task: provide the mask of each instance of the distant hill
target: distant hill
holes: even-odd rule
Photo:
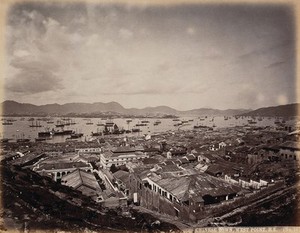
[[[247,109],[232,109],[222,110],[207,108],[202,108],[198,109],[195,109],[187,111],[181,112],[181,115],[190,115],[207,116],[230,116],[237,115],[249,112],[250,111],[252,110]]]
[[[297,116],[297,110],[299,109],[300,105],[299,103],[295,103],[293,104],[283,105],[270,107],[260,108],[256,110],[252,111],[243,114],[241,115],[250,116],[257,116],[276,117],[288,117]]]
[[[32,104],[24,103],[19,103],[15,101],[8,100],[0,104],[2,108],[4,115],[55,115],[78,114],[89,114],[105,112],[109,112],[121,114],[126,115],[147,115],[151,116],[160,115],[167,115],[190,116],[225,116],[243,114],[252,110],[240,109],[235,109],[221,110],[208,108],[204,108],[196,109],[185,111],[179,111],[170,107],[166,106],[148,107],[142,109],[134,108],[125,108],[117,102],[101,103],[103,102],[89,103],[70,103],[59,105],[61,104],[49,104],[37,106]]]

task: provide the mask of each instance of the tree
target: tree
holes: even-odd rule
[[[117,165],[113,164],[112,165],[110,168],[110,172],[114,173],[118,171],[119,169],[115,166]]]

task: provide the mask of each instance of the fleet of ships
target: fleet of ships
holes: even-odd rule
[[[44,130],[40,130],[37,135],[36,141],[45,141],[57,136],[69,136],[65,139],[67,140],[79,139],[85,135],[81,132],[77,132],[71,129],[68,129],[68,126],[76,125],[77,124],[74,119],[68,118],[62,118],[55,121],[54,119],[50,118],[30,118],[26,119],[23,117],[18,119],[21,121],[28,121],[28,127],[33,128],[40,128],[44,127]],[[157,126],[161,124],[161,120],[157,119],[155,121],[151,121],[143,119],[135,120],[136,123],[134,125],[132,119],[125,120],[126,124],[128,125],[128,129],[124,129],[123,127],[119,127],[112,119],[100,119],[95,125],[102,128],[101,129],[97,128],[96,132],[91,132],[91,137],[97,137],[107,135],[118,135],[132,133],[138,133],[142,131],[141,128],[146,127],[150,125]],[[193,124],[194,129],[201,129],[212,130],[216,126],[214,122],[215,118],[211,117],[205,116],[187,120],[178,118],[172,119],[173,123],[173,126],[179,129],[184,126]],[[260,121],[264,120],[264,117],[256,117],[234,116],[224,116],[224,121],[227,121],[233,118],[237,119],[246,119],[244,126],[255,125]],[[17,119],[13,118],[2,118],[2,125],[8,126],[12,126]],[[268,117],[268,121],[274,119],[274,124],[278,126],[284,126],[286,122],[283,118],[274,118]],[[31,140],[29,138],[25,138],[24,134],[19,138],[15,140],[18,142],[27,142]],[[89,118],[84,120],[86,125],[94,125],[94,122]],[[11,139],[6,138],[2,138],[0,142],[7,142]],[[206,125],[208,121],[211,125]],[[129,129],[129,125],[131,125],[131,129]],[[194,124],[193,121],[198,122]],[[203,124],[204,120],[206,124]]]

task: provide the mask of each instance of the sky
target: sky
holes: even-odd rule
[[[115,101],[128,108],[133,107],[140,108],[165,105],[181,110],[186,110],[207,107],[222,109],[237,108],[253,109],[296,102],[295,40],[294,15],[292,8],[285,5],[209,5],[200,4],[168,5],[164,6],[102,3],[103,4],[82,3],[23,3],[12,6],[7,16],[6,33],[5,99],[35,104],[82,102],[90,103]]]

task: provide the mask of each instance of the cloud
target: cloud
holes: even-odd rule
[[[60,101],[69,102],[73,101],[118,100],[128,106],[136,106],[134,102],[151,105],[162,102],[167,105],[187,105],[197,107],[202,105],[219,106],[223,108],[250,106],[272,105],[277,99],[276,92],[280,90],[287,94],[287,98],[291,100],[292,85],[285,84],[294,80],[293,61],[293,39],[286,29],[291,23],[281,14],[270,14],[270,7],[259,11],[248,9],[230,8],[229,11],[216,7],[190,6],[156,7],[138,9],[134,6],[128,10],[121,6],[105,4],[94,5],[50,4],[21,4],[9,13],[9,23],[7,27],[8,55],[6,79],[7,96],[23,97],[25,101],[43,102],[36,96],[42,96],[47,102]],[[290,58],[291,62],[286,61]]]
[[[279,62],[275,62],[270,64],[265,67],[267,68],[274,68],[282,65],[286,63],[285,61],[281,61]]]
[[[193,27],[189,27],[186,29],[186,33],[191,36],[192,36],[196,34],[196,29]]]
[[[59,74],[61,70],[61,65],[57,56],[57,50],[60,53],[66,49],[64,44],[68,44],[63,27],[55,20],[51,18],[47,18],[35,11],[23,11],[23,17],[20,18],[20,25],[15,25],[15,42],[12,45],[8,70],[10,71],[5,85],[8,91],[17,93],[32,94],[46,92],[50,90],[63,89],[62,78]]]
[[[125,28],[121,28],[119,31],[119,36],[123,39],[127,40],[132,38],[133,36],[133,32]]]
[[[59,78],[52,73],[48,71],[37,68],[29,68],[25,70],[24,70],[15,76],[13,80],[6,84],[6,88],[10,91],[15,92],[27,94],[32,94],[39,93],[52,90],[62,89],[62,86],[60,85]]]

